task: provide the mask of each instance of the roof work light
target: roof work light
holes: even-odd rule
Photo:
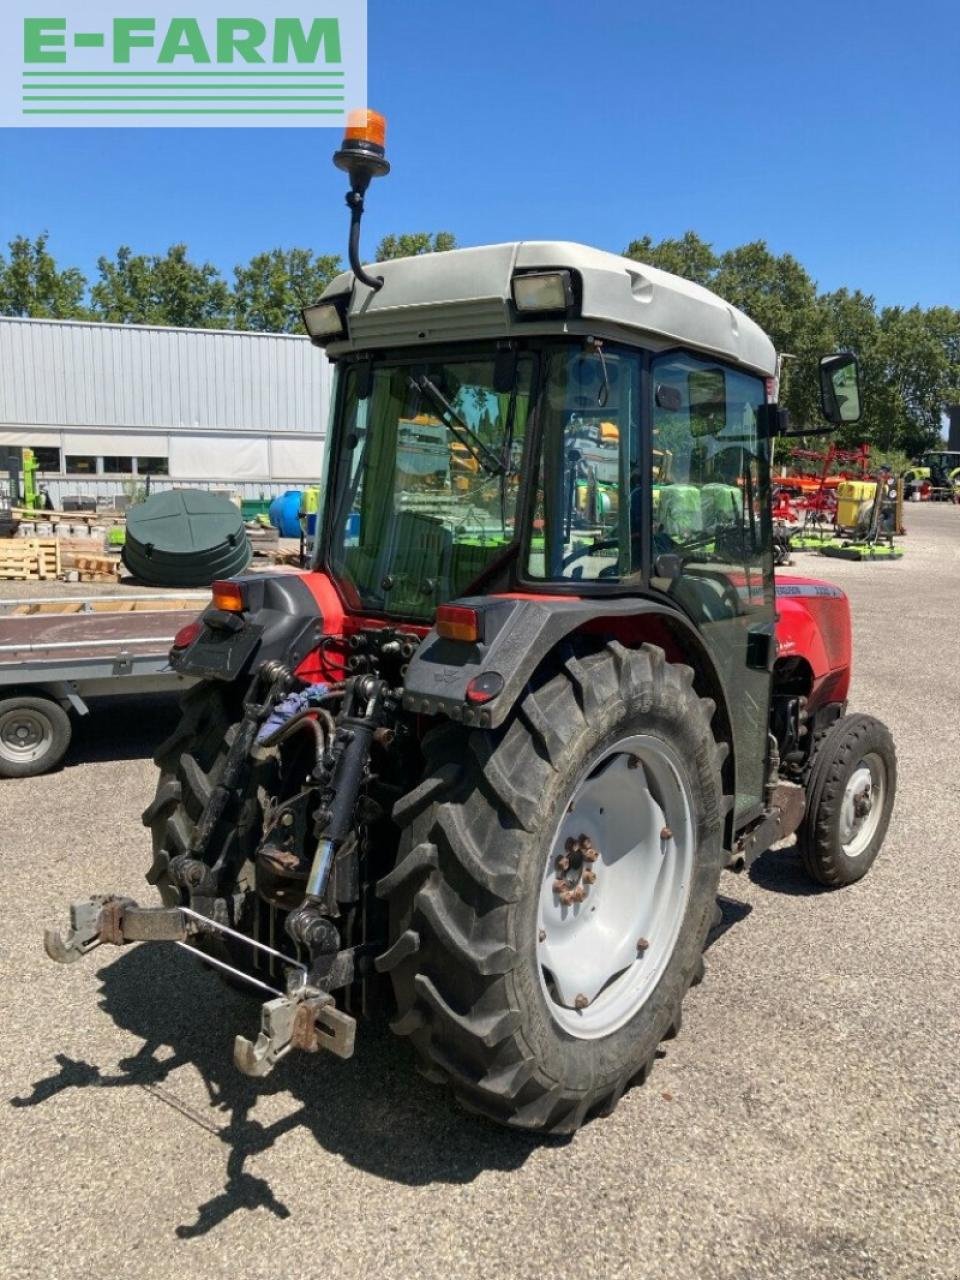
[[[569,315],[575,310],[576,300],[572,276],[570,270],[556,270],[519,273],[513,276],[512,285],[513,299],[517,312],[523,315],[537,314],[542,315]]]
[[[391,170],[385,154],[386,119],[379,113],[366,108],[349,113],[343,141],[333,158],[335,166],[350,175],[351,189],[346,198],[351,214],[349,253],[350,265],[356,279],[375,291],[382,287],[383,279],[366,273],[359,259],[360,223],[364,209],[364,196],[373,178],[386,175]]]
[[[347,333],[347,315],[351,296],[347,292],[313,304],[303,309],[301,313],[304,325],[313,343],[322,346],[333,340],[345,337]]]

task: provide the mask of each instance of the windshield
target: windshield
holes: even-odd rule
[[[334,502],[329,551],[330,566],[359,607],[406,617],[431,619],[438,604],[469,592],[471,586],[514,540],[520,466],[531,395],[532,359],[520,355],[510,390],[498,390],[505,380],[496,378],[494,354],[453,360],[395,362],[374,365],[370,395],[361,400],[358,368],[347,369],[342,400],[339,457],[334,460]]]

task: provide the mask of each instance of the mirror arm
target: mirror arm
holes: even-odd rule
[[[757,427],[759,439],[771,439],[790,434],[790,420],[788,410],[774,402],[760,405],[757,410]]]

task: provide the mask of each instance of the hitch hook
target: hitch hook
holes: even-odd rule
[[[68,964],[76,962],[89,952],[105,942],[112,941],[124,906],[129,900],[103,895],[99,895],[86,900],[75,902],[70,906],[70,926],[65,935],[57,928],[47,928],[44,933],[44,948],[48,957],[57,963]]]
[[[293,995],[279,997],[263,1004],[261,1012],[261,1029],[255,1043],[239,1034],[234,1044],[234,1063],[244,1075],[258,1078],[266,1076],[281,1059],[295,1048],[312,1054],[325,1049],[344,1059],[351,1057],[354,1051],[356,1020],[336,1008],[332,995],[305,986]]]

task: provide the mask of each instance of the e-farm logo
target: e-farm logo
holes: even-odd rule
[[[5,8],[0,24],[0,125],[63,127],[343,126],[348,111],[366,101],[366,0],[318,0],[308,9],[298,2],[264,0],[241,11],[231,0],[193,0],[175,7],[97,0],[54,0],[43,8],[23,0]]]

